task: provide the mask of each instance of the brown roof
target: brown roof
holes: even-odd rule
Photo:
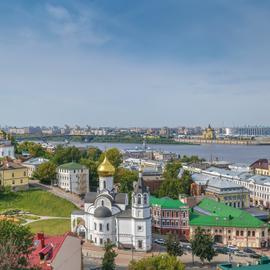
[[[200,203],[204,197],[205,196],[191,196],[193,197],[188,197],[184,198],[184,202],[190,207],[188,208],[192,208]]]
[[[253,169],[261,169],[268,170],[270,165],[270,161],[267,159],[260,159],[256,161],[249,166]]]
[[[2,165],[0,165],[0,170],[7,170],[18,169],[25,168],[25,167],[18,163],[8,161],[4,161]]]

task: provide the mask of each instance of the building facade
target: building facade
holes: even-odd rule
[[[12,190],[23,190],[28,189],[29,185],[29,180],[27,170],[27,168],[17,163],[7,161],[3,161],[1,165],[0,166],[0,187],[11,187]]]
[[[142,173],[140,172],[138,181],[134,187],[132,195],[131,206],[128,203],[128,194],[124,193],[116,193],[114,186],[114,177],[115,169],[111,164],[106,157],[98,168],[99,180],[99,187],[97,192],[90,192],[86,194],[84,204],[84,211],[76,211],[71,214],[71,227],[72,231],[82,235],[87,240],[91,241],[98,246],[103,246],[105,242],[111,242],[115,244],[120,248],[129,248],[141,251],[146,251],[151,250],[152,244],[151,217],[150,210],[149,193],[143,182]]]
[[[245,211],[228,206],[223,203],[220,203],[212,199],[204,198],[201,202],[192,209],[190,220],[190,236],[193,238],[196,228],[200,227],[203,229],[213,237],[215,242],[224,244],[225,245],[234,245],[240,247],[246,247],[259,248],[268,246],[268,225]]]
[[[218,178],[213,178],[215,179],[210,179],[207,183],[207,185],[205,191],[205,195],[211,197],[220,202],[222,202],[226,204],[227,205],[238,208],[249,208],[250,204],[249,191],[245,188],[244,187],[234,183],[232,183],[226,180],[222,180]]]
[[[266,159],[260,159],[254,162],[254,163],[250,165],[251,170],[256,174],[270,176],[270,160]]]
[[[202,168],[186,165],[184,165],[183,168],[191,172],[195,172],[201,175],[207,176],[209,179],[213,179],[217,177],[222,180],[226,180],[244,187],[249,190],[250,196],[250,205],[262,207],[270,209],[270,176],[261,175],[257,175],[252,173],[246,172],[238,172],[226,169],[212,167],[205,169],[200,169]]]
[[[216,138],[214,129],[209,125],[211,124],[209,124],[208,128],[207,128],[203,131],[202,138],[206,140],[214,140]]]
[[[31,178],[33,177],[33,174],[40,165],[44,163],[49,161],[50,160],[43,158],[39,157],[37,158],[31,158],[28,160],[22,163],[22,165],[28,168],[28,177]]]
[[[14,147],[11,143],[10,141],[6,140],[0,140],[0,158],[8,157],[13,158],[15,158],[15,152]]]
[[[185,204],[178,200],[174,200],[167,197],[162,198],[158,198],[151,196],[150,198],[152,221],[152,226],[153,232],[164,234],[171,233],[177,235],[181,239],[189,239],[189,207]]]
[[[89,190],[89,170],[84,166],[74,162],[70,162],[72,163],[67,163],[59,166],[57,169],[57,182],[58,186],[66,191],[68,191],[72,193],[81,194],[85,194],[90,191]]]

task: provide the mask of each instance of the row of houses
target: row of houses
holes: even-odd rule
[[[154,197],[150,198],[152,222],[153,233],[154,232],[165,234],[169,232],[179,236],[180,239],[185,239],[189,240],[194,235],[196,228],[200,227],[212,236],[215,242],[227,245],[234,245],[240,247],[246,247],[259,248],[268,246],[269,238],[269,225],[265,222],[257,218],[248,212],[225,204],[225,203],[204,196],[199,197],[183,197],[178,200],[173,200],[169,198],[163,198],[159,199]]]
[[[33,178],[33,174],[40,165],[48,161],[47,159],[41,158],[31,158],[25,162],[21,162],[21,160],[17,160],[8,158],[6,158],[0,162],[0,187],[5,187],[9,186],[13,191],[25,190],[29,188],[29,179]],[[52,179],[54,183],[64,190],[67,191],[78,194],[86,194],[89,190],[89,170],[84,166],[77,163],[72,162],[58,166],[56,172],[56,180]]]
[[[192,165],[185,165],[184,168],[192,173],[195,180],[197,176],[195,175],[200,175],[206,179],[206,181],[220,181],[221,183],[230,182],[231,187],[236,184],[243,188],[243,192],[247,190],[249,192],[250,204],[253,206],[260,206],[266,208],[270,208],[270,176],[254,174],[253,172],[242,172],[221,168],[214,167],[210,167],[206,169],[201,169],[200,166]],[[197,182],[199,185],[201,183]]]

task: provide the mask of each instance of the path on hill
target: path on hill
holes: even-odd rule
[[[71,220],[70,219],[69,217],[61,217],[47,216],[43,216],[35,215],[31,214],[31,216],[39,217],[39,219],[26,219],[25,218],[26,222],[22,224],[24,225],[28,225],[33,223],[36,222],[44,220],[59,219]]]
[[[37,180],[30,180],[29,182],[31,187],[37,187],[47,191],[61,198],[65,199],[69,201],[78,207],[78,208],[83,209],[84,202],[83,201],[79,196],[71,193],[66,192],[57,187],[51,186],[49,186],[42,184]]]

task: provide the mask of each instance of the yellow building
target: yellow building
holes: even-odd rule
[[[250,165],[251,171],[252,169],[255,174],[270,176],[270,160],[266,159],[260,159],[254,162],[254,163]]]
[[[5,134],[1,129],[0,131],[0,140],[4,140],[5,138]]]
[[[205,191],[205,195],[212,198],[217,201],[236,208],[249,208],[250,206],[250,200],[249,191],[245,188],[237,184],[224,180],[222,180],[218,178],[215,178],[208,181],[207,184]]]
[[[17,163],[5,161],[0,165],[0,187],[5,187],[9,186],[14,190],[24,190],[28,188],[29,186],[29,180],[27,170],[27,168]]]
[[[205,130],[204,130],[202,135],[203,139],[208,140],[212,140],[216,138],[214,129],[212,128],[211,127],[209,123],[208,129],[207,127]]]

